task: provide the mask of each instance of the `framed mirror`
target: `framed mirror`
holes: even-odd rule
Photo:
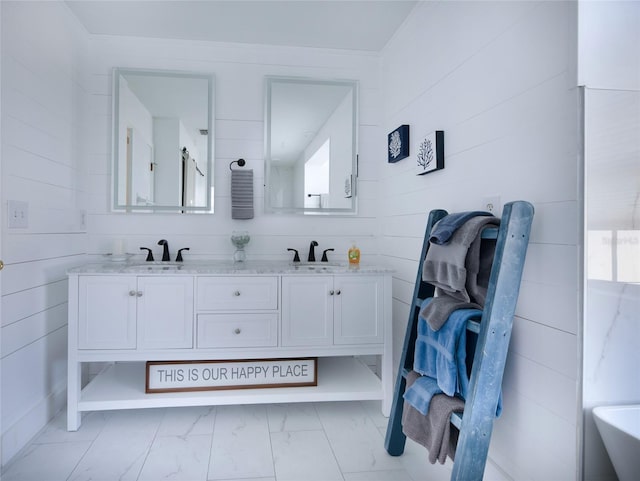
[[[114,211],[143,213],[164,212],[191,213],[213,213],[213,124],[212,120],[214,79],[212,75],[186,72],[116,68],[113,72],[113,114],[112,207]]]
[[[285,77],[266,77],[265,82],[265,203],[267,212],[290,212],[308,214],[351,214],[356,213],[358,97],[358,85],[356,81],[344,80],[321,80]]]

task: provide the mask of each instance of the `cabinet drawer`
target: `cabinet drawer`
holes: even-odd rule
[[[255,314],[199,314],[197,320],[197,348],[250,347],[270,347],[277,346],[277,335],[278,313],[257,313]]]
[[[266,310],[278,308],[278,277],[202,277],[197,280],[197,310]]]

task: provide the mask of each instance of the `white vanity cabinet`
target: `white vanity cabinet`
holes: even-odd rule
[[[383,277],[374,275],[349,275],[334,276],[312,275],[308,276],[282,276],[282,346],[317,346],[375,344],[383,344]]]
[[[114,276],[81,276],[78,283],[78,349],[161,349],[189,348],[193,347],[193,279],[186,277],[163,276],[158,277]]]
[[[373,266],[354,269],[347,266],[293,265],[274,261],[259,263],[200,262],[196,264],[125,263],[90,264],[69,270],[67,428],[72,431],[80,428],[82,412],[100,410],[241,404],[381,399],[383,414],[389,415],[393,389],[391,341],[391,271]],[[269,384],[258,387],[208,390],[188,389],[178,392],[147,391],[147,361],[173,364],[215,361],[270,360],[271,361],[316,358],[317,386],[290,386]],[[105,368],[88,382],[83,382],[90,362]],[[375,374],[363,359],[370,360],[377,355]]]

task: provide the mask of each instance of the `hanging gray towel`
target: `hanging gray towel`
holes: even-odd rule
[[[423,415],[408,402],[404,400],[402,419],[402,429],[404,434],[411,439],[425,447],[428,451],[428,459],[431,464],[439,463],[443,465],[448,457],[454,460],[459,433],[458,429],[450,423],[450,417],[453,412],[461,413],[464,409],[464,401],[457,397],[450,397],[444,394],[435,394],[430,401],[427,416]],[[408,389],[420,376],[411,370],[406,377]]]
[[[253,169],[245,170],[231,170],[231,201],[232,219],[251,219],[254,217],[253,198]]]

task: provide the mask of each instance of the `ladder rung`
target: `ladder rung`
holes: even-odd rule
[[[466,329],[475,333],[479,333],[480,329],[480,322],[478,321],[472,320],[468,320],[467,323]],[[424,300],[420,298],[415,298],[413,302],[413,306],[414,308],[420,306]]]
[[[467,322],[466,330],[479,334],[480,330],[480,322],[476,321],[470,319]]]
[[[450,417],[450,422],[459,429],[461,429],[462,415],[463,414],[459,413],[453,412]]]
[[[481,235],[481,239],[497,239],[499,229],[496,227],[490,227],[492,228],[487,228],[483,229]]]
[[[423,299],[416,297],[413,301],[413,305],[414,307],[418,307],[421,306],[424,300],[425,299]]]

